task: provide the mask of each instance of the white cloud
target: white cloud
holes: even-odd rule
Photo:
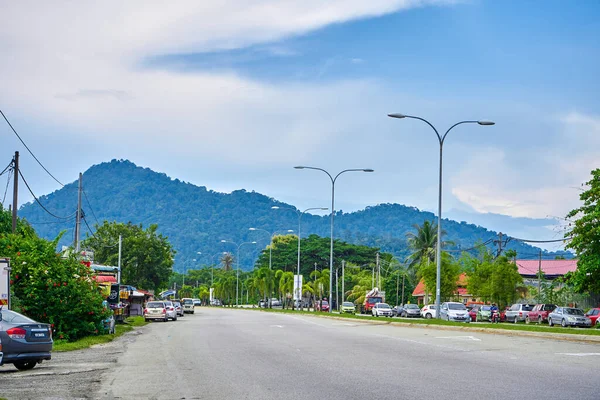
[[[576,188],[589,179],[590,171],[600,166],[600,154],[597,149],[600,148],[600,117],[574,112],[558,119],[561,125],[551,146],[541,141],[538,148],[518,152],[525,161],[517,164],[508,159],[506,151],[498,148],[471,149],[470,156],[459,173],[452,180],[452,193],[462,202],[483,213],[496,213],[519,217],[544,218],[548,216],[562,216],[579,205],[579,192]],[[533,168],[528,170],[527,156],[530,160]],[[508,151],[519,151],[516,143],[515,148]]]

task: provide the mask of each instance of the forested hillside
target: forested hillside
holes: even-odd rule
[[[176,250],[175,270],[191,269],[217,261],[221,252],[228,251],[237,257],[237,246],[220,241],[225,240],[237,243],[257,241],[257,245],[248,244],[240,248],[241,267],[249,270],[262,250],[269,244],[270,235],[262,231],[249,231],[251,227],[263,229],[272,233],[285,233],[290,229],[297,231],[298,219],[296,212],[270,209],[272,206],[293,207],[259,193],[240,190],[227,194],[212,191],[202,186],[196,186],[138,166],[127,160],[113,160],[92,167],[83,174],[84,194],[82,207],[86,217],[81,232],[91,234],[85,222],[93,232],[95,223],[105,220],[147,225],[158,224],[159,232],[167,236]],[[354,213],[336,213],[334,237],[351,243],[378,247],[403,259],[407,256],[406,233],[413,230],[413,226],[435,218],[434,214],[398,204],[379,204]],[[62,230],[67,230],[60,244],[72,244],[75,221],[74,214],[77,202],[77,181],[41,198],[40,202],[54,215],[69,218],[60,220],[51,216],[35,203],[22,205],[18,215],[28,220],[42,237],[52,239]],[[453,249],[465,249],[497,237],[497,233],[465,222],[445,221],[443,226],[448,235],[444,239],[454,242]],[[312,234],[329,238],[329,217],[306,214],[302,218],[302,238]],[[531,258],[537,254],[538,249],[519,242],[510,242],[507,247],[516,250],[521,258]],[[551,253],[544,257],[554,257]]]

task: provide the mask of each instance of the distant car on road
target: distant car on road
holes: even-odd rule
[[[592,322],[592,326],[595,326],[600,324],[599,320],[600,314],[600,308],[592,308],[585,314]]]
[[[373,306],[372,311],[372,315],[376,317],[383,316],[392,317],[392,310],[390,306],[386,303],[378,303]]]
[[[350,302],[343,302],[340,308],[340,313],[342,314],[346,313],[355,314],[356,311],[354,303]]]
[[[553,311],[557,306],[553,304],[537,304],[528,314],[525,321],[526,323],[535,322],[540,324],[548,321],[548,317],[549,313]]]
[[[143,314],[145,321],[147,322],[151,320],[161,320],[166,322],[168,319],[166,306],[164,301],[149,301],[144,309]]]
[[[194,308],[196,306],[201,306],[202,304],[201,300],[199,299],[194,298],[193,301]]]
[[[194,314],[195,311],[194,300],[190,298],[184,298],[182,299],[183,305],[183,312],[185,313],[189,313]]]
[[[440,314],[441,318],[447,321],[466,322],[470,322],[471,318],[466,307],[463,303],[455,302],[445,302],[441,304]]]
[[[405,304],[400,312],[399,316],[404,318],[411,317],[420,317],[421,315],[421,311],[417,305],[415,304]]]
[[[272,298],[271,301],[271,306],[273,307],[277,307],[281,306],[281,304],[280,300],[276,298]]]
[[[434,305],[425,305],[421,310],[421,315],[422,317],[427,319],[436,318],[436,306]]]
[[[18,370],[28,370],[33,368],[44,360],[50,360],[53,343],[51,325],[37,322],[19,313],[5,309],[0,309],[0,365],[12,363]]]
[[[584,315],[583,310],[577,308],[563,307],[558,307],[550,313],[548,317],[548,322],[550,326],[557,324],[559,324],[563,327],[572,326],[589,327],[593,326],[592,325],[591,319]]]
[[[506,322],[511,322],[516,323],[521,321],[521,322],[525,321],[529,313],[535,306],[531,304],[513,304],[510,309],[505,312],[505,316]]]

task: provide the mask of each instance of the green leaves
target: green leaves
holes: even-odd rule
[[[580,199],[583,203],[582,207],[572,210],[567,216],[568,219],[576,218],[570,225],[573,228],[564,236],[567,238],[571,236],[573,237],[566,247],[575,250],[578,258],[578,269],[573,273],[569,274],[569,283],[572,284],[577,292],[589,292],[600,293],[600,169],[596,169],[591,172],[593,178],[586,183],[587,189],[580,194]]]

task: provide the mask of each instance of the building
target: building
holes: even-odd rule
[[[467,290],[467,286],[468,278],[466,274],[462,273],[459,277],[457,283],[457,290],[455,294],[455,301],[461,302],[465,304],[477,301],[474,297],[469,294]],[[421,306],[422,305],[428,304],[435,298],[434,293],[430,293],[426,292],[425,282],[421,279],[417,286],[415,288],[412,294],[417,300],[417,304]]]

